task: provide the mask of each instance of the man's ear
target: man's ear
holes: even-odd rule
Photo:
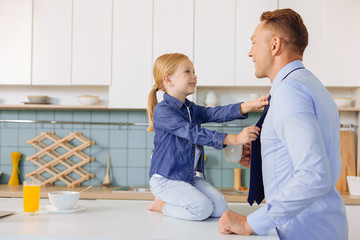
[[[276,36],[271,39],[271,50],[272,56],[276,56],[280,51],[282,44],[282,39],[279,37]]]

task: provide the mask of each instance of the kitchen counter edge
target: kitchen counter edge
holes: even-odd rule
[[[127,191],[113,191],[120,187],[110,187],[106,188],[101,186],[95,186],[84,192],[82,192],[80,198],[83,199],[102,199],[125,200],[153,200],[154,198],[151,192]],[[0,184],[0,197],[19,198],[23,198],[22,185],[17,185],[11,186],[4,184]],[[224,195],[228,202],[238,202],[243,203],[247,202],[247,192],[243,192],[228,188],[219,189]],[[43,198],[48,198],[48,192],[55,191],[80,191],[86,188],[88,186],[82,186],[73,188],[69,188],[65,186],[49,186],[45,187],[42,187],[40,197]],[[360,205],[360,197],[350,195],[349,192],[340,192],[343,198],[346,205]]]

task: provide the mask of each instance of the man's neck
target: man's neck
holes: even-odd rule
[[[295,55],[297,56],[291,56],[293,57],[287,56],[280,56],[277,58],[275,58],[273,67],[271,73],[270,72],[269,77],[271,84],[272,84],[276,76],[281,69],[289,63],[295,61],[295,60],[299,60],[302,61],[302,58],[303,57]]]

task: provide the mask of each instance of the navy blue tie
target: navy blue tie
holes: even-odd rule
[[[260,138],[261,130],[260,133],[257,139],[251,143],[251,156],[250,179],[250,187],[247,201],[248,201],[251,206],[255,200],[259,205],[261,203],[264,198],[264,190],[262,174],[262,170],[261,147]],[[269,104],[265,106],[264,110],[259,120],[255,125],[261,129],[265,118],[267,113],[270,106],[270,100],[271,96],[268,97]]]

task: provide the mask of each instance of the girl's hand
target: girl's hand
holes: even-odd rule
[[[269,95],[265,95],[253,101],[247,102],[242,103],[240,106],[240,110],[241,114],[245,114],[252,111],[257,110],[259,110],[265,106],[269,104],[268,97],[269,99]]]
[[[252,141],[256,140],[259,135],[260,130],[261,129],[255,126],[251,126],[243,129],[236,137],[237,137],[237,141],[239,145],[243,145]]]
[[[225,138],[223,142],[224,145],[243,145],[252,141],[256,140],[259,134],[260,130],[261,129],[255,126],[250,126],[245,128],[237,135],[228,134]]]

